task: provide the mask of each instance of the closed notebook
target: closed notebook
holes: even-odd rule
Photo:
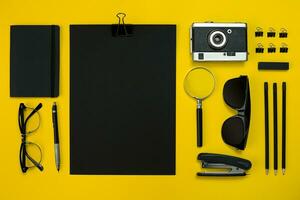
[[[10,61],[10,97],[57,97],[59,94],[59,26],[53,25],[15,25],[11,27],[11,38]]]

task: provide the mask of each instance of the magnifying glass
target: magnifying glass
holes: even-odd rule
[[[190,96],[197,100],[197,108],[196,112],[197,116],[197,147],[201,147],[203,143],[202,128],[202,101],[211,95],[215,87],[215,79],[213,74],[208,69],[201,67],[196,67],[189,71],[186,76],[184,82],[184,88],[186,93]]]

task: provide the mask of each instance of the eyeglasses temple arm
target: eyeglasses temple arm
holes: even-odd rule
[[[37,112],[42,108],[42,103],[39,103],[36,108],[33,109],[33,110],[26,119],[24,124],[26,125],[27,121]]]
[[[43,171],[43,166],[32,158],[25,150],[25,154],[30,161],[41,171]]]

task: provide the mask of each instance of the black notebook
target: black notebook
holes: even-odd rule
[[[128,175],[175,175],[175,130],[176,62],[176,25],[131,25],[129,37],[113,36],[111,25],[70,25],[70,62],[71,66],[70,107],[70,174],[105,174]]]
[[[11,27],[11,38],[10,61],[10,97],[57,97],[59,94],[59,27],[54,25],[15,25]]]

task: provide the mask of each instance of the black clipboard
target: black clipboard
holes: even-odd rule
[[[125,25],[124,21],[120,32],[116,34],[116,25],[70,25],[70,60],[71,64],[70,91],[70,174],[101,174],[124,175],[175,175],[175,152],[176,146],[175,142],[176,56],[176,25]]]

